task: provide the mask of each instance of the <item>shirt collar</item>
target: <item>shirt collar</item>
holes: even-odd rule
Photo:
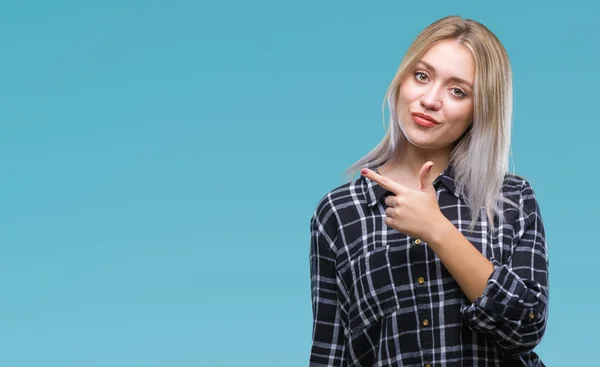
[[[433,182],[434,187],[437,189],[440,183],[446,186],[449,192],[453,194],[455,197],[460,198],[460,194],[457,189],[454,177],[454,168],[449,164]],[[361,176],[362,179],[365,180],[366,188],[366,195],[368,202],[368,206],[371,207],[377,204],[381,198],[385,196],[388,191],[377,183]],[[378,172],[377,167],[369,167],[372,171]]]

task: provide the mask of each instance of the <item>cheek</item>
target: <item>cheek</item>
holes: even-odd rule
[[[409,79],[403,82],[399,88],[398,99],[399,103],[401,101],[406,104],[414,101],[419,98],[422,92],[417,84],[413,80]]]
[[[400,90],[397,100],[396,105],[396,110],[400,115],[404,115],[408,114],[408,109],[415,108],[415,104],[419,104],[420,97],[419,97],[418,93],[415,93],[415,90],[410,88],[405,88],[404,90]]]
[[[398,91],[397,100],[396,106],[397,104],[397,106],[404,105],[405,105],[408,98],[407,95],[407,88],[403,86],[401,86]]]
[[[472,103],[460,102],[461,103],[447,104],[447,108],[445,112],[447,119],[451,121],[452,123],[460,126],[464,125],[465,127],[472,121],[473,115],[473,107]]]

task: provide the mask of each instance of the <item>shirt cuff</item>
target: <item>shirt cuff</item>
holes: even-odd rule
[[[486,287],[482,295],[472,303],[464,305],[461,310],[472,329],[484,329],[489,330],[507,322],[514,322],[525,325],[532,325],[539,322],[543,322],[545,317],[545,307],[536,295],[541,287],[538,283],[522,279],[507,266],[492,260],[494,269],[488,280]]]

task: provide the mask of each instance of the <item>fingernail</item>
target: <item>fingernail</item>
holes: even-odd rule
[[[369,171],[365,168],[364,167],[361,171],[361,174],[366,175],[368,172]]]

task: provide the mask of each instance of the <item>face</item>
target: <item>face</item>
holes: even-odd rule
[[[441,149],[451,147],[466,130],[472,121],[473,113],[473,88],[475,76],[475,62],[471,52],[464,46],[453,40],[444,40],[433,45],[423,56],[412,72],[402,83],[399,89],[396,111],[400,127],[409,142],[418,147],[426,149]]]

